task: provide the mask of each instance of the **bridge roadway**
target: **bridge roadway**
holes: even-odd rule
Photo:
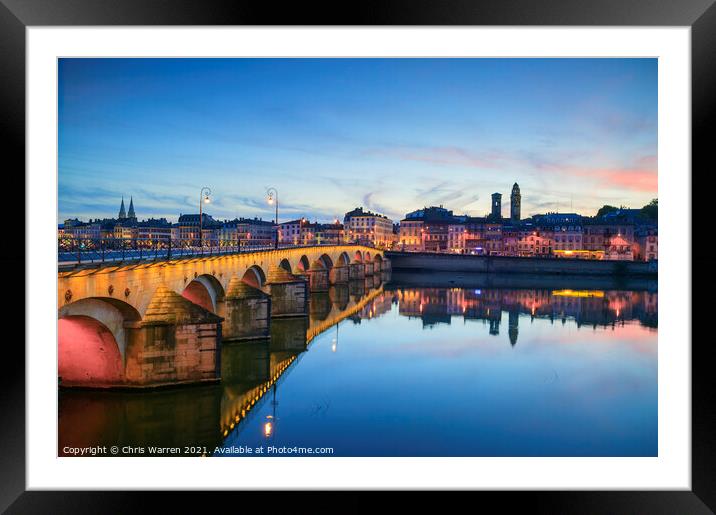
[[[330,285],[363,279],[391,269],[381,250],[358,245],[327,246],[287,248],[256,252],[180,259],[105,263],[58,269],[58,370],[60,385],[87,387],[139,387],[211,381],[220,379],[220,349],[222,339],[267,338],[272,317],[307,316],[309,308],[308,292],[328,292]]]

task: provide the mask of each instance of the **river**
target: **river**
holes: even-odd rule
[[[444,283],[421,285],[395,277],[387,281],[372,280],[334,288],[327,294],[312,294],[309,317],[273,319],[270,340],[222,343],[222,381],[219,385],[136,392],[60,390],[58,455],[67,455],[66,447],[119,446],[121,456],[159,454],[149,446],[178,449],[180,455],[245,456],[657,456],[657,294],[654,288],[625,289],[593,281],[572,287],[563,279],[553,285],[521,286],[478,287],[482,282],[461,277]]]

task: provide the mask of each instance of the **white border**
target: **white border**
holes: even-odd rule
[[[27,34],[27,134],[28,236],[27,355],[27,489],[274,488],[372,488],[667,489],[690,489],[690,299],[691,226],[690,213],[690,28],[330,28],[248,28],[226,27],[194,28],[61,28],[31,27]],[[468,56],[659,57],[659,138],[660,247],[659,408],[659,458],[255,458],[215,459],[185,458],[56,458],[56,369],[55,240],[57,203],[56,160],[57,56],[361,56]]]

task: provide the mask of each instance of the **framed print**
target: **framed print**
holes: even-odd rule
[[[692,274],[712,261],[692,244],[707,216],[706,188],[693,188],[694,172],[714,165],[705,129],[713,120],[716,7],[706,0],[667,8],[655,2],[492,5],[457,1],[441,5],[389,3],[345,17],[328,11],[272,12],[225,3],[155,5],[2,1],[5,138],[26,174],[25,263],[12,252],[6,266],[26,269],[26,346],[11,348],[6,372],[3,505],[11,513],[129,510],[142,506],[149,490],[418,490],[470,490],[551,512],[710,513],[714,507],[712,362],[691,324],[706,304],[691,292]],[[18,174],[10,174],[10,192],[23,190]],[[170,500],[188,510],[185,495]]]

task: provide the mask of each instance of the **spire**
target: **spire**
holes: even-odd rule
[[[122,219],[126,218],[126,214],[125,209],[123,197],[122,198],[119,214],[117,218]]]
[[[136,218],[136,217],[133,205],[133,199],[130,195],[130,202],[128,214],[128,218]]]

